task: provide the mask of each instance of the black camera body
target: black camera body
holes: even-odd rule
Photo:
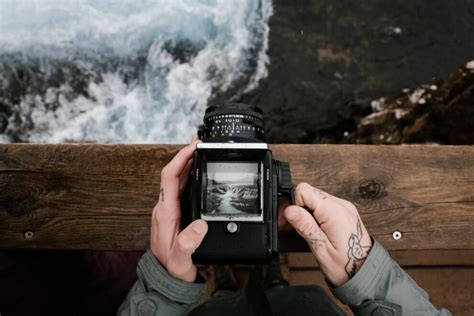
[[[272,152],[264,141],[263,114],[258,107],[233,103],[222,106],[212,106],[207,109],[204,120],[205,125],[200,127],[198,134],[203,142],[198,144],[194,153],[192,169],[186,194],[188,209],[187,216],[183,216],[184,226],[197,219],[204,219],[208,224],[208,232],[200,246],[193,255],[193,262],[198,263],[231,264],[236,263],[246,264],[267,263],[278,253],[278,237],[277,224],[278,196],[287,196],[293,205],[293,193],[291,177],[288,163],[273,160]]]

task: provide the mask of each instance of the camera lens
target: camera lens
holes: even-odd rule
[[[208,142],[265,142],[265,138],[263,120],[263,112],[259,107],[240,103],[229,103],[221,106],[211,106],[206,109],[204,120],[204,124],[199,127],[198,135],[201,140]]]

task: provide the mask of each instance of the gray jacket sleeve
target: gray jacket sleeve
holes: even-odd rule
[[[149,249],[139,261],[137,269],[138,279],[130,291],[127,297],[120,307],[117,314],[121,316],[129,315],[133,316],[156,315],[164,315],[168,316],[181,315],[185,315],[188,311],[191,305],[199,301],[205,289],[205,283],[189,283],[173,278],[158,261]]]
[[[430,315],[437,315],[442,316],[451,314],[447,309],[438,309],[431,304],[428,294],[421,288],[416,283],[390,256],[386,250],[375,240],[374,244],[370,253],[363,265],[353,278],[341,286],[336,288],[331,289],[334,295],[345,304],[349,305],[356,316],[375,315],[397,315],[409,316],[421,315],[425,316]]]

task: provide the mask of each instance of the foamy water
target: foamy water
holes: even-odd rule
[[[26,68],[35,73],[30,76],[39,82],[12,105],[14,115],[10,115],[7,129],[0,139],[5,142],[11,141],[10,135],[15,134],[23,141],[57,143],[67,141],[94,141],[118,143],[184,143],[189,141],[191,134],[201,122],[204,111],[214,93],[232,90],[234,95],[253,89],[267,75],[268,21],[272,13],[271,0],[206,0],[196,1],[174,0],[141,0],[137,1],[87,0],[0,0],[0,66],[8,70],[0,74],[3,87],[8,87],[17,70]],[[84,91],[80,91],[72,83],[75,76],[86,82]],[[58,66],[69,70],[58,77]],[[64,77],[64,82],[57,80]]]

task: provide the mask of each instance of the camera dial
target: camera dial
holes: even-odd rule
[[[263,112],[259,107],[245,104],[235,103],[230,103],[220,106],[211,106],[206,110],[204,118],[204,125],[199,126],[198,134],[199,138],[206,142],[265,142],[265,136],[263,116]]]

